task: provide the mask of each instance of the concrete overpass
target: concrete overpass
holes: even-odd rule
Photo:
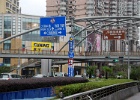
[[[140,62],[140,52],[129,52],[129,56],[127,53],[128,52],[89,52],[91,53],[83,52],[76,52],[74,53],[75,55],[73,59],[79,61],[86,61],[84,62],[91,61],[108,62],[112,61],[114,59],[118,59],[122,60],[123,58],[123,61],[128,61],[128,59],[133,62]],[[0,50],[0,57],[3,58],[7,57],[12,58],[23,58],[40,59],[60,59],[64,60],[69,59],[68,55],[68,51],[64,51],[59,53],[59,54],[56,55],[57,51],[56,52],[44,51],[46,50],[39,52],[32,51],[30,50],[22,51],[22,50],[20,51],[16,49],[14,50]]]

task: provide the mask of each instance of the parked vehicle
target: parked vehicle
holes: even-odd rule
[[[67,77],[68,76],[67,73],[61,72],[55,72],[54,77]]]
[[[75,77],[81,77],[82,79],[82,75],[75,75]]]
[[[0,76],[0,80],[7,80],[16,79],[20,79],[23,78],[19,75],[15,73],[1,73]]]
[[[34,75],[33,78],[39,78],[48,77],[46,75],[38,74],[36,75]]]

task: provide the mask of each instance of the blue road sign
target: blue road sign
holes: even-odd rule
[[[74,69],[72,65],[68,65],[68,75],[69,77],[73,77],[74,75]]]
[[[66,36],[66,17],[64,16],[55,16],[53,17],[44,17],[40,18],[40,36]]]
[[[69,51],[73,51],[74,49],[74,41],[72,40],[71,42],[69,39]]]
[[[74,52],[73,51],[69,51],[68,54],[69,58],[73,58],[74,56]]]
[[[73,66],[71,66],[71,70],[69,71],[71,71],[70,76],[73,77],[74,75],[74,70]]]
[[[71,67],[72,66],[68,65],[68,75],[70,78],[71,74]]]

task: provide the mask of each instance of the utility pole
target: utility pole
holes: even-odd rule
[[[130,50],[130,45],[129,41],[130,43],[129,38],[129,34],[127,35],[128,41],[128,79],[130,79],[130,70],[131,72],[130,60],[129,54]]]

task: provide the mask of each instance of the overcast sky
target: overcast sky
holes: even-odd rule
[[[19,0],[19,2],[21,9],[22,14],[26,14],[33,15],[45,16],[46,14],[45,9],[46,11],[46,0]]]

